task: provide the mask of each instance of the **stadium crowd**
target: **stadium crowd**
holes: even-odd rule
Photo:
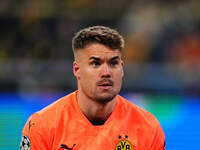
[[[152,1],[142,0],[108,0],[95,1],[89,0],[83,1],[63,0],[65,1],[48,0],[44,1],[34,0],[25,1],[23,0],[14,2],[10,0],[3,0],[0,6],[0,44],[0,65],[3,69],[0,70],[0,76],[1,90],[5,89],[5,85],[8,85],[8,89],[15,89],[19,87],[15,83],[16,81],[9,78],[16,70],[21,74],[28,75],[24,66],[26,66],[27,60],[36,62],[42,65],[43,63],[73,61],[73,56],[71,49],[71,38],[76,31],[81,28],[92,25],[105,25],[118,29],[125,38],[126,46],[123,52],[125,56],[123,60],[131,64],[158,64],[166,68],[168,74],[173,75],[173,70],[178,69],[180,73],[176,73],[176,76],[182,78],[183,84],[187,87],[199,90],[200,74],[200,17],[200,1],[192,0],[158,0]],[[16,63],[25,64],[21,67],[16,67]],[[5,64],[12,64],[7,66],[11,69],[6,70]],[[172,69],[168,66],[174,66],[175,63],[178,66]],[[19,83],[26,82],[23,78]],[[32,78],[26,80],[32,82]],[[41,80],[44,78],[38,75]],[[45,71],[45,66],[41,73]],[[50,82],[48,80],[44,82]],[[17,68],[22,68],[21,70]]]

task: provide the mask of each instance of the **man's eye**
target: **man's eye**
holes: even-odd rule
[[[100,64],[99,62],[91,62],[91,65],[96,67],[97,66],[101,65]]]
[[[118,61],[113,61],[115,62],[111,62],[110,65],[114,67],[115,66],[119,64]]]

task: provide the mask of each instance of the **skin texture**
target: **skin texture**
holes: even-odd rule
[[[78,86],[78,96],[77,94],[78,103],[82,111],[89,120],[96,121],[106,120],[112,112],[114,108],[116,101],[115,97],[119,92],[121,88],[123,74],[123,62],[121,59],[121,55],[120,51],[116,49],[114,50],[108,47],[101,44],[96,43],[92,43],[83,49],[78,50],[75,54],[75,60],[73,64],[73,69],[75,77],[76,75]]]

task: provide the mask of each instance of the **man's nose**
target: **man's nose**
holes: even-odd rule
[[[111,71],[108,65],[107,64],[103,64],[105,65],[102,65],[101,72],[101,77],[106,78],[112,77],[111,76]]]

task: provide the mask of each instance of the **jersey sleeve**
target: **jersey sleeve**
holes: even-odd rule
[[[34,114],[28,119],[23,129],[22,134],[20,145],[20,150],[41,150],[50,149],[48,148],[47,139],[48,137],[45,132],[42,123],[41,118],[40,120],[37,114]]]
[[[158,123],[160,122],[157,122],[157,126],[155,127],[153,139],[151,147],[151,150],[165,150],[165,145],[166,147],[165,142],[165,135],[162,129],[160,124]]]

